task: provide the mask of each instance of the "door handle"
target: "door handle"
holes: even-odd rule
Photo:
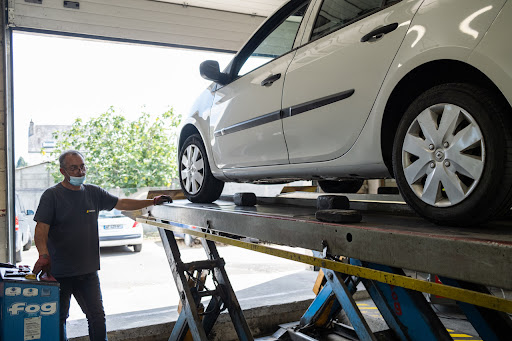
[[[279,74],[275,74],[268,77],[261,82],[261,86],[270,86],[276,81],[281,78],[281,73],[277,73]]]
[[[370,40],[372,38],[377,38],[393,31],[398,27],[398,23],[393,23],[388,25],[387,25],[376,29],[363,36],[360,41],[362,42],[366,42]]]

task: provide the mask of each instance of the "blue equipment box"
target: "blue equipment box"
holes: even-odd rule
[[[18,268],[8,268],[0,267],[0,341],[22,341],[33,340],[54,341],[59,340],[59,286],[58,282],[49,282],[26,279]]]

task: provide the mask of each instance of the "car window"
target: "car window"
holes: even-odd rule
[[[314,40],[318,38],[334,31],[352,22],[357,19],[370,13],[380,8],[383,2],[382,0],[324,0],[321,6],[316,19],[310,40]]]
[[[289,16],[262,41],[253,51],[241,67],[237,75],[241,76],[246,74],[264,64],[288,52],[292,49],[295,39],[309,2],[307,2]]]
[[[117,218],[124,217],[124,215],[120,211],[116,209],[112,209],[111,211],[100,211],[99,216],[99,218]]]

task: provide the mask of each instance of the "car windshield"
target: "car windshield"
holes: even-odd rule
[[[124,217],[120,210],[114,209],[110,211],[101,211],[99,214],[99,218],[117,218]]]

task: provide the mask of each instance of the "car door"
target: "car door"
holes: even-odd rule
[[[317,3],[306,28],[303,44],[298,50],[287,72],[283,93],[283,107],[284,113],[283,128],[288,147],[290,163],[298,163],[330,160],[342,156],[351,148],[361,131],[368,117],[383,81],[395,55],[403,40],[415,12],[422,0],[409,1],[355,0],[324,0]]]
[[[292,49],[309,1],[292,1],[282,8],[261,27],[237,55],[231,64],[230,76],[234,80],[216,90],[210,116],[210,132],[212,140],[212,149],[215,162],[219,168],[225,169],[229,168],[284,164],[288,164],[288,154],[283,134],[281,120],[281,104],[284,76],[294,54]]]

